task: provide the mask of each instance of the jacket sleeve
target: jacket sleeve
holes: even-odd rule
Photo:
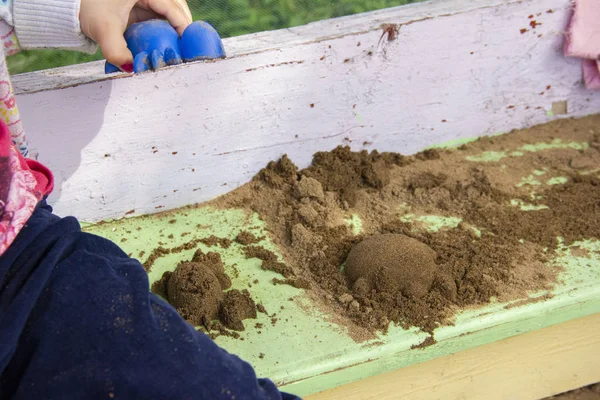
[[[0,18],[4,23],[0,30],[4,44],[5,54],[10,55],[15,53],[22,49],[58,48],[68,50],[78,51],[93,54],[97,49],[97,44],[85,36],[81,31],[79,20],[80,0],[11,0],[0,3]]]

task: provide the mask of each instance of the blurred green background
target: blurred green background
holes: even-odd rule
[[[187,0],[195,20],[203,20],[211,23],[223,38],[264,31],[296,26],[320,20],[354,14],[422,1],[421,0],[262,0]],[[7,61],[10,73],[15,74],[81,63],[103,59],[101,52],[91,55],[59,50],[34,50],[22,52],[8,58]]]

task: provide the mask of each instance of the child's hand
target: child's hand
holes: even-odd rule
[[[155,18],[166,19],[177,31],[181,35],[185,29],[193,22],[190,10],[185,0],[81,0],[80,17],[81,30],[86,36],[98,43],[105,58],[112,64],[118,66],[126,72],[132,72],[133,57],[126,44],[124,33],[128,26],[135,23]]]

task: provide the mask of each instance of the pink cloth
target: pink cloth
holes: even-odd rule
[[[583,76],[585,84],[588,89],[600,89],[600,63],[597,61],[584,59],[582,63],[583,71]]]
[[[600,89],[600,0],[575,0],[571,17],[567,28],[564,49],[565,56],[570,57],[575,57],[583,59],[582,63],[583,79],[587,89]]]

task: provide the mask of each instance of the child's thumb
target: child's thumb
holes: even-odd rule
[[[119,26],[115,22],[108,22],[104,24],[98,29],[98,34],[96,35],[97,41],[103,54],[107,61],[116,66],[119,67],[133,62],[133,57],[131,52],[128,48],[123,33],[123,27]]]

